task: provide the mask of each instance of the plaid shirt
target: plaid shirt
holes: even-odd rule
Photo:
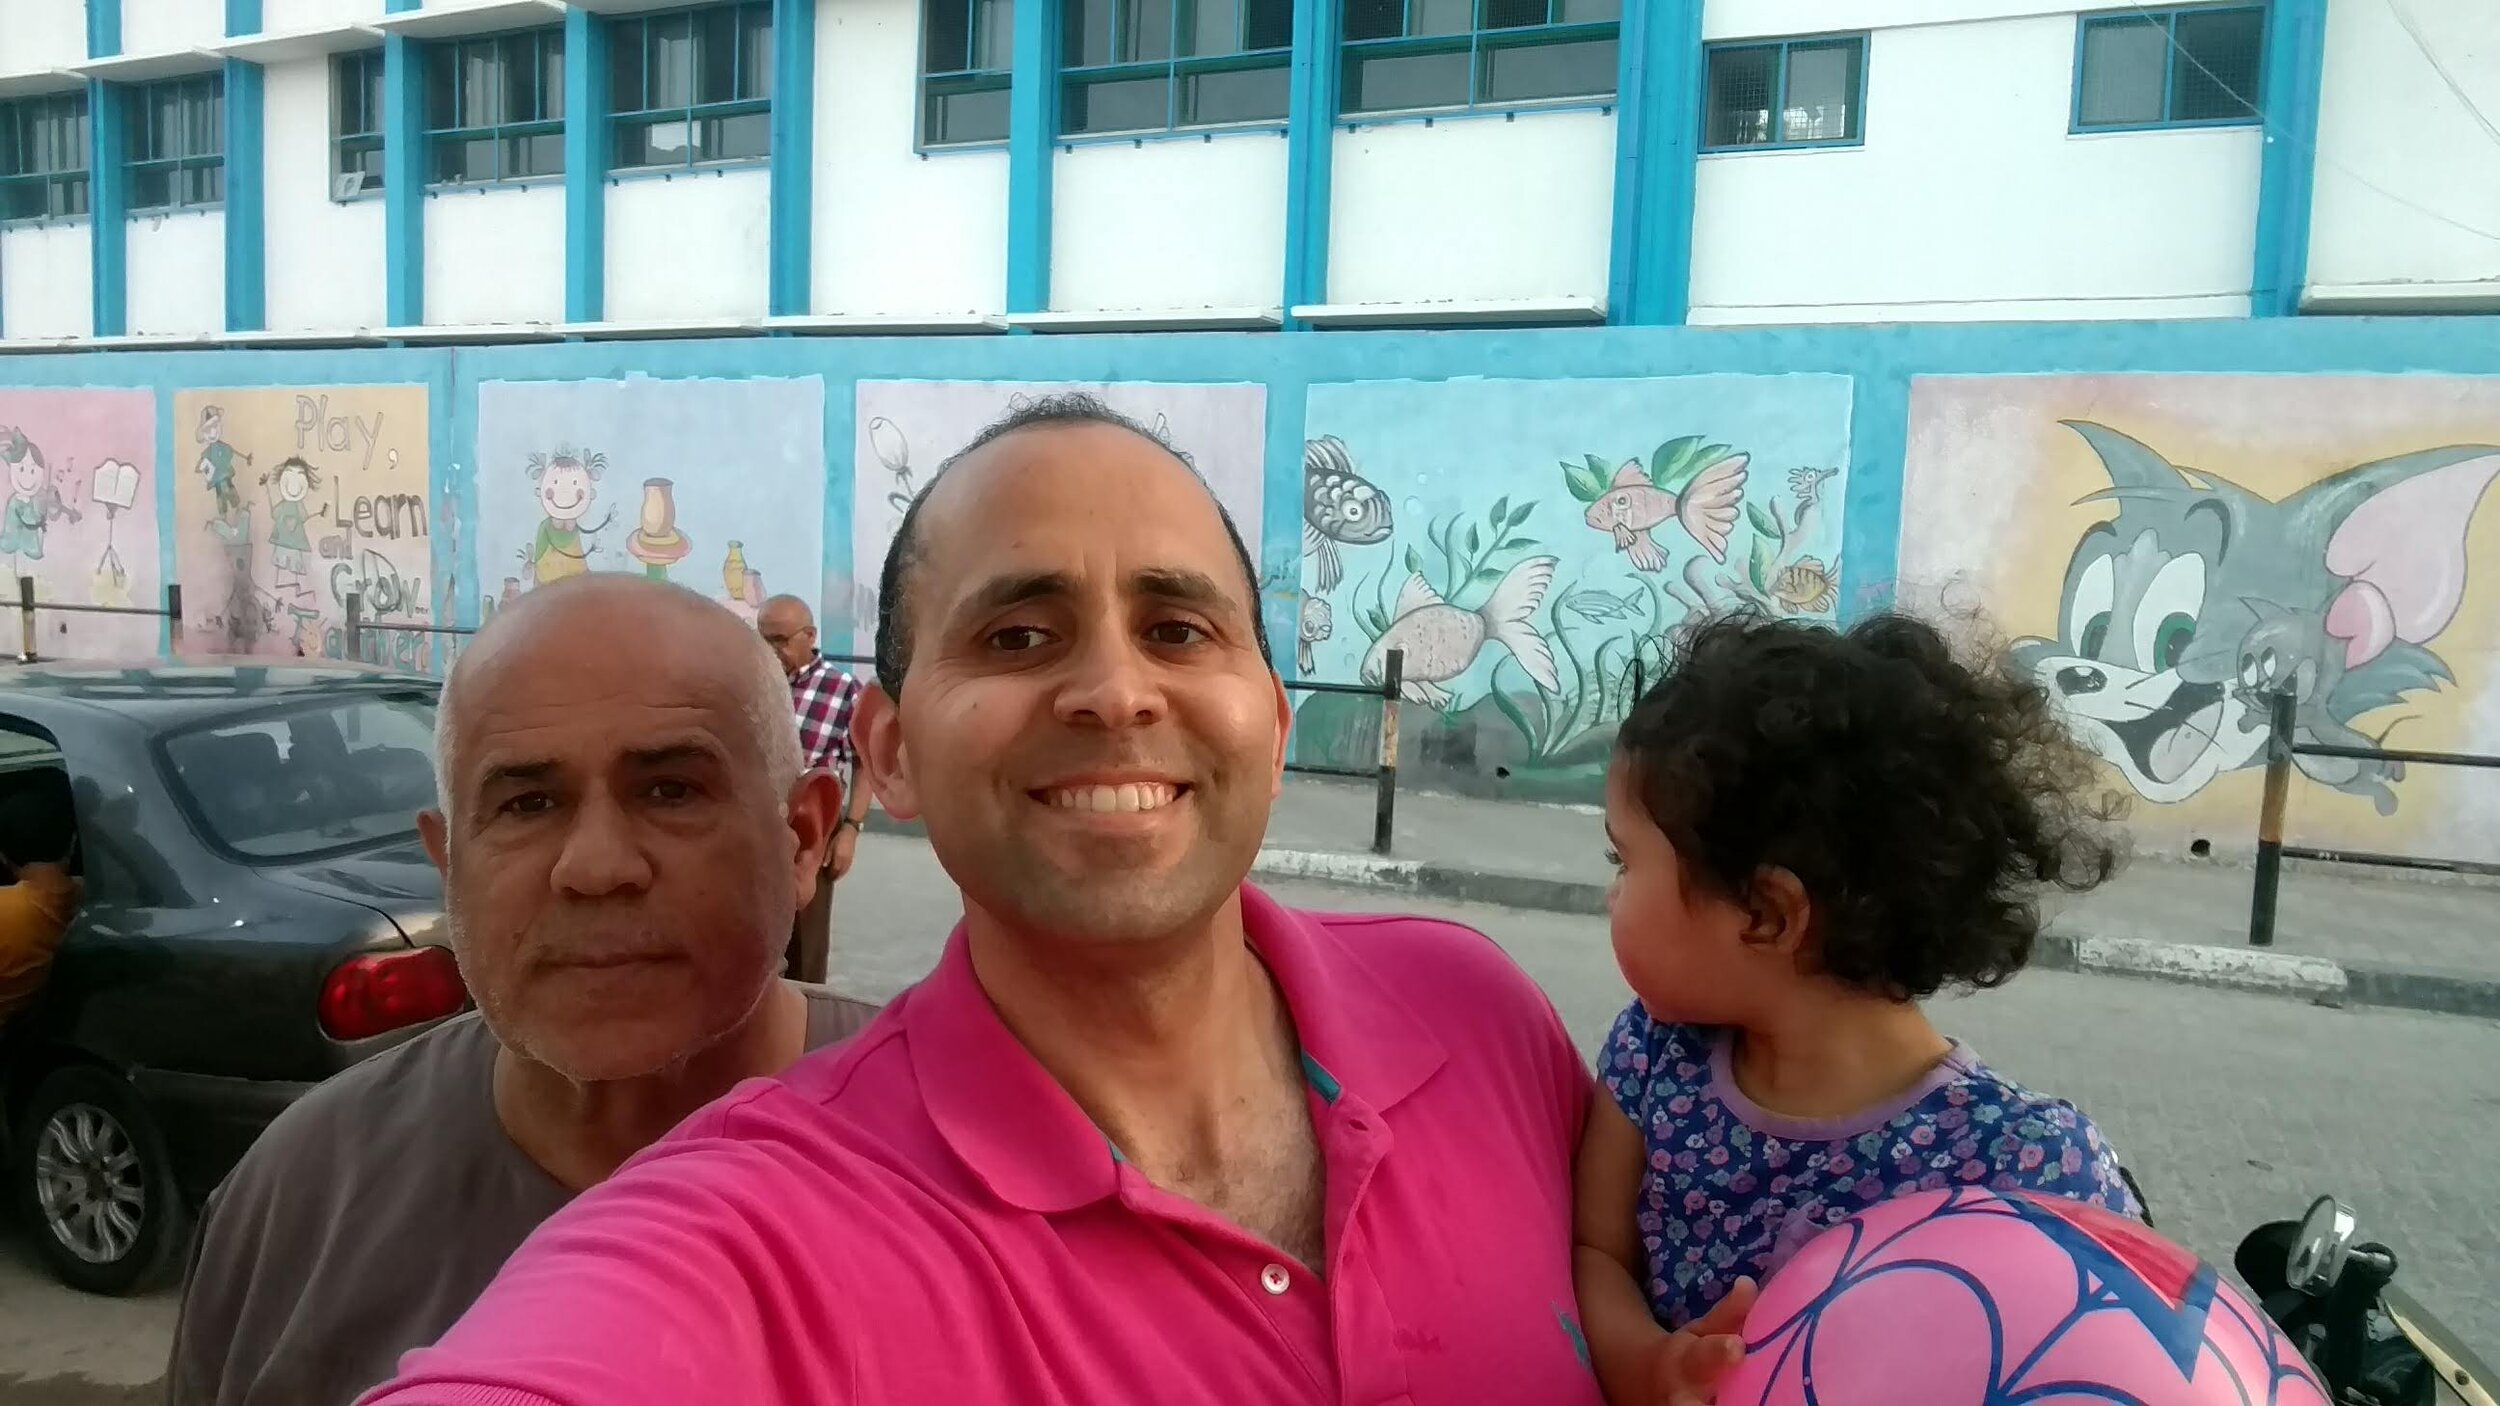
[[[850,736],[850,726],[855,706],[864,686],[857,678],[820,655],[790,678],[798,729],[806,764],[811,768],[825,768],[845,776],[857,760]]]

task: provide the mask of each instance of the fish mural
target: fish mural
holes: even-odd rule
[[[1551,649],[1535,627],[1533,618],[1551,585],[1559,559],[1545,555],[1512,565],[1480,606],[1465,610],[1448,602],[1419,574],[1410,574],[1399,593],[1391,622],[1373,643],[1360,666],[1359,681],[1376,686],[1384,681],[1386,656],[1391,649],[1403,650],[1401,692],[1405,698],[1442,710],[1451,703],[1451,693],[1441,685],[1463,673],[1489,644],[1505,649],[1541,689],[1554,693],[1560,686]]]
[[[1848,461],[1849,381],[1825,376],[1651,378],[1318,384],[1308,390],[1297,664],[1305,678],[1380,684],[1390,650],[1401,651],[1401,774],[1428,786],[1582,803],[1599,799],[1615,729],[1644,683],[1660,677],[1676,627],[1696,613],[1740,606],[1828,620],[1840,606],[1841,466]],[[1312,694],[1297,701],[1294,757],[1318,765],[1364,765],[1377,748],[1377,706],[1357,696]]]
[[[1356,472],[1343,441],[1332,435],[1306,442],[1304,460],[1303,553],[1315,562],[1316,579],[1322,591],[1334,590],[1343,580],[1343,560],[1338,545],[1363,546],[1386,541],[1394,531],[1392,510],[1386,495]]]
[[[2211,471],[2181,469],[2149,446],[2105,424],[2070,421],[2104,466],[2110,487],[2089,497],[2118,504],[2115,517],[2084,532],[2069,560],[2056,637],[2020,641],[2013,657],[2056,696],[2080,734],[2148,800],[2175,801],[2192,796],[2225,771],[2260,765],[2271,695],[2288,687],[2295,695],[2294,735],[2303,741],[2358,748],[2380,743],[2353,720],[2454,680],[2446,661],[2429,649],[2459,613],[2468,581],[2465,538],[2477,508],[2500,473],[2500,444],[2448,445],[2343,469],[2277,501]],[[2311,779],[2368,799],[2381,816],[2395,813],[2400,766],[2371,760],[2298,758]]]
[[[1749,457],[1723,444],[1704,445],[1698,436],[1663,444],[1651,458],[1652,470],[1644,471],[1638,459],[1626,460],[1609,480],[1599,481],[1600,460],[1590,455],[1585,466],[1564,463],[1567,487],[1588,506],[1583,519],[1590,528],[1610,534],[1617,551],[1627,554],[1636,570],[1655,573],[1665,569],[1666,558],[1653,532],[1673,522],[1715,562],[1723,562],[1742,499]]]

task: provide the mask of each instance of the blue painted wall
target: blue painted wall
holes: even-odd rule
[[[2357,318],[2156,323],[2013,324],[1723,329],[1648,327],[1504,332],[1259,335],[727,339],[670,343],[594,342],[428,350],[84,353],[0,360],[0,387],[139,386],[158,390],[163,463],[177,462],[168,419],[177,389],[417,381],[429,387],[436,498],[453,504],[437,543],[436,579],[467,583],[437,607],[449,619],[473,619],[478,582],[476,388],[485,381],[655,377],[822,377],[825,389],[824,581],[829,605],[848,600],[842,586],[878,565],[853,561],[849,515],[857,381],[919,379],[1263,383],[1267,388],[1266,508],[1260,550],[1269,625],[1289,670],[1303,602],[1303,452],[1318,384],[1385,380],[1434,381],[1493,376],[1551,380],[1806,374],[1847,378],[1848,416],[1837,609],[1845,615],[1890,601],[1896,571],[1912,378],[1923,374],[2122,373],[2442,373],[2500,377],[2500,336],[2462,336],[2458,319]],[[868,633],[832,609],[824,622],[830,648],[866,647]],[[1552,462],[1522,464],[1520,491],[1544,493],[1559,481]],[[1663,424],[1652,439],[1697,432],[1728,441],[1729,429]],[[1561,425],[1555,439],[1571,439],[1587,426]]]

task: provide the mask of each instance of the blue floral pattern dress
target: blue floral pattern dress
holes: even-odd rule
[[[2143,1214],[2113,1152],[2090,1121],[2072,1105],[2028,1091],[1990,1070],[1958,1042],[1926,1080],[1891,1103],[1843,1118],[1808,1120],[1780,1116],[1747,1100],[1732,1077],[1733,1030],[1655,1023],[1637,1001],[1617,1019],[1600,1057],[1600,1078],[1644,1137],[1648,1160],[1637,1208],[1638,1234],[1649,1264],[1644,1290],[1659,1321],[1674,1329],[1702,1315],[1743,1275],[1763,1280],[1811,1237],[1871,1204],[1912,1191],[1967,1185],[2076,1198],[2131,1217]]]

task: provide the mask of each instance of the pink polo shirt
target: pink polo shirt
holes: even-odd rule
[[[1483,935],[1433,919],[1300,913],[1245,887],[1245,927],[1293,1011],[1326,1179],[1326,1278],[1318,1279],[1258,1237],[1143,1178],[1007,1031],[975,980],[960,929],[934,972],[849,1043],[731,1092],[546,1223],[439,1346],[408,1354],[397,1382],[365,1397],[365,1406],[866,1406],[1108,1406],[1221,1402],[1596,1406],[1601,1397],[1583,1358],[1571,1277],[1572,1164],[1592,1084],[1543,992]]]

